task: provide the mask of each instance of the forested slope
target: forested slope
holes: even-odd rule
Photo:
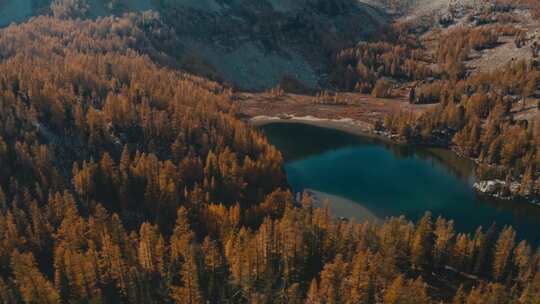
[[[50,15],[64,19],[74,18],[91,19],[108,16],[121,16],[126,13],[149,12],[161,15],[161,21],[176,38],[174,44],[159,50],[170,57],[168,64],[245,89],[254,90],[263,90],[277,85],[283,77],[294,78],[308,87],[314,88],[318,86],[330,56],[340,48],[352,45],[374,33],[389,20],[383,10],[351,0],[265,0],[251,1],[229,0],[60,0],[2,0],[0,4],[0,27],[16,22],[23,22],[37,15]]]
[[[450,148],[462,155],[475,159],[479,165],[477,175],[481,181],[475,185],[480,192],[506,199],[519,198],[534,202],[540,201],[540,63],[539,59],[540,41],[538,36],[540,7],[537,1],[499,1],[480,2],[475,7],[466,1],[457,1],[448,7],[444,14],[426,17],[430,22],[414,20],[401,20],[393,24],[379,39],[342,50],[335,58],[336,64],[329,81],[340,90],[367,93],[377,97],[391,98],[403,92],[412,104],[435,104],[430,110],[420,114],[404,112],[393,114],[380,121],[376,128],[384,134],[395,139],[414,144],[426,144]]]
[[[380,225],[335,220],[327,211],[311,208],[308,196],[296,203],[286,185],[280,153],[256,131],[237,119],[229,92],[215,83],[155,64],[149,42],[152,38],[138,14],[121,18],[106,18],[95,21],[78,21],[39,17],[25,24],[0,30],[0,235],[0,302],[10,303],[268,303],[434,303],[440,300],[456,303],[534,303],[540,295],[540,253],[516,239],[514,230],[506,227],[499,236],[494,228],[479,230],[473,235],[454,232],[453,222],[427,215],[415,225],[402,218],[390,219]]]

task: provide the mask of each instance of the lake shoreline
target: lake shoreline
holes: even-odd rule
[[[324,119],[311,116],[298,116],[285,114],[278,116],[269,116],[261,115],[249,118],[248,122],[255,127],[259,127],[270,124],[277,123],[293,123],[310,125],[322,128],[337,130],[358,136],[379,140],[385,143],[397,145],[408,145],[431,148],[441,148],[452,152],[459,156],[462,156],[456,150],[451,147],[444,147],[436,145],[428,145],[406,144],[397,140],[390,135],[383,132],[376,131],[370,123],[354,120],[349,118],[335,119]],[[499,191],[486,191],[478,185],[482,183],[488,183],[495,180],[477,180],[473,188],[478,194],[496,199],[507,200],[520,200],[524,203],[533,205],[540,206],[540,199],[535,195],[529,197],[525,197],[513,191],[507,197],[500,195]],[[465,157],[469,159],[477,163],[476,159]]]
[[[362,222],[379,223],[383,220],[377,216],[359,202],[353,201],[343,197],[312,189],[305,189],[304,192],[311,197],[313,207],[323,209],[328,205],[331,214],[337,218],[349,220],[354,220],[357,222]]]
[[[404,215],[409,220],[417,220],[429,210],[435,217],[440,216],[461,222],[456,227],[461,233],[474,232],[479,226],[489,227],[495,222],[500,227],[510,225],[524,232],[518,237],[531,239],[540,244],[540,234],[537,234],[537,225],[540,218],[540,208],[532,204],[502,200],[478,194],[473,188],[474,177],[468,174],[474,166],[473,162],[447,150],[436,151],[413,147],[398,147],[374,140],[363,139],[353,134],[319,127],[312,124],[290,123],[284,122],[260,126],[260,134],[265,134],[269,141],[284,153],[286,163],[284,167],[289,187],[295,195],[299,207],[303,204],[298,193],[308,192],[313,198],[312,208],[328,208],[328,212],[334,214],[333,219],[337,221],[364,221],[367,217],[372,223],[375,216],[382,219]],[[446,161],[454,162],[456,168],[445,166]]]
[[[294,123],[310,125],[318,127],[342,131],[354,135],[376,139],[389,143],[398,144],[386,136],[376,133],[371,124],[347,118],[341,119],[324,119],[311,116],[297,116],[291,115],[271,116],[259,115],[248,119],[248,122],[253,126],[258,127],[275,123]]]

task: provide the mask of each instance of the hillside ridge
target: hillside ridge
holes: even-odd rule
[[[365,39],[386,25],[389,20],[383,10],[374,6],[352,0],[334,0],[330,1],[312,0],[295,1],[287,0],[268,0],[255,2],[235,0],[177,0],[153,1],[149,0],[127,1],[81,0],[4,0],[0,5],[0,26],[23,22],[36,15],[56,15],[62,18],[98,18],[111,15],[120,16],[124,14],[150,10],[159,14],[161,21],[176,34],[176,43],[163,52],[171,58],[175,66],[193,73],[221,81],[245,90],[263,90],[279,84],[283,77],[294,78],[307,87],[316,88],[324,81],[325,70],[331,56],[340,49]]]

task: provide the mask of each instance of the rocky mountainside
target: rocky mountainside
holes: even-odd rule
[[[354,0],[139,0],[55,0],[58,9],[53,9],[52,0],[0,0],[0,26],[5,26],[12,22],[22,22],[34,15],[53,14],[66,18],[94,18],[111,15],[121,15],[128,12],[152,10],[159,13],[161,20],[175,36],[173,44],[161,49],[173,64],[194,73],[230,83],[242,89],[261,90],[275,86],[284,78],[297,80],[306,87],[315,87],[324,82],[325,67],[337,50],[373,35],[388,22],[388,18],[380,8]]]

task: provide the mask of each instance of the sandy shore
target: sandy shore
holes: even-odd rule
[[[376,223],[381,222],[381,219],[360,204],[351,200],[338,196],[310,189],[306,189],[306,191],[312,198],[313,206],[317,208],[324,208],[327,202],[332,213],[335,217],[342,218],[353,219],[359,222],[368,221],[372,223]]]
[[[261,126],[273,123],[297,123],[338,130],[352,134],[367,137],[378,138],[384,140],[389,140],[374,133],[372,125],[368,123],[348,118],[338,119],[324,119],[311,116],[300,116],[288,115],[285,117],[279,117],[259,115],[261,116],[256,116],[249,119],[249,123],[255,126]]]

